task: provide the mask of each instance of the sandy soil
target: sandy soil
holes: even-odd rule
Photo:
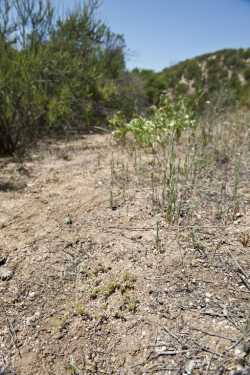
[[[134,154],[111,142],[108,134],[90,134],[66,143],[57,141],[41,147],[19,161],[9,158],[1,158],[0,164],[0,374],[144,374],[148,373],[169,374],[242,374],[248,365],[248,350],[243,351],[244,331],[249,315],[248,302],[250,291],[249,251],[250,199],[248,160],[243,160],[239,188],[244,195],[235,216],[223,224],[217,212],[217,202],[225,169],[228,176],[227,199],[233,196],[235,161],[227,161],[219,153],[213,170],[205,171],[198,183],[193,215],[190,219],[190,197],[183,190],[183,202],[179,227],[166,221],[166,209],[160,203],[160,177],[155,174],[154,205],[152,201],[151,173],[154,169],[151,156],[139,151],[136,159]],[[159,239],[156,241],[156,225],[159,217]],[[143,173],[139,172],[139,162],[144,165]],[[195,230],[197,241],[191,235],[190,230]],[[111,168],[112,162],[114,171],[111,186]],[[182,158],[183,144],[178,147]]]

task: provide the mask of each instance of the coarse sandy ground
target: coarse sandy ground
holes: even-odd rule
[[[248,374],[247,330],[244,341],[244,330],[249,317],[248,301],[250,293],[249,247],[250,221],[250,165],[245,154],[242,155],[238,189],[243,195],[232,214],[222,220],[223,205],[235,203],[234,185],[239,153],[230,158],[218,149],[212,168],[201,170],[195,191],[191,189],[193,178],[180,177],[178,184],[183,195],[179,223],[166,221],[166,207],[161,203],[161,177],[157,173],[157,161],[152,161],[152,156],[140,150],[135,154],[129,145],[124,147],[115,143],[108,133],[86,135],[66,143],[61,141],[41,145],[18,161],[12,157],[1,158],[0,164],[0,374],[152,374]],[[185,136],[176,147],[176,159],[184,163],[186,143]],[[223,194],[221,185],[226,173],[226,187]],[[154,190],[152,199],[152,173],[154,173]],[[158,217],[159,221],[158,241],[156,231]],[[221,212],[218,206],[219,197],[222,205]],[[166,197],[170,193],[166,186]],[[139,165],[144,165],[141,173]]]

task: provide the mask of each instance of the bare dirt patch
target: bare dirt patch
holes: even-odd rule
[[[110,143],[110,135],[89,134],[82,139],[42,147],[19,163],[9,159],[1,159],[0,192],[0,280],[1,374],[144,374],[148,373],[171,374],[241,374],[248,366],[248,349],[243,352],[244,330],[249,317],[248,302],[250,292],[249,253],[250,214],[249,161],[242,156],[239,189],[244,195],[237,207],[227,219],[223,218],[223,205],[235,204],[234,187],[238,156],[225,156],[221,149],[216,149],[213,168],[205,168],[201,173],[194,193],[189,193],[196,182],[182,174],[178,182],[183,195],[178,226],[166,219],[167,211],[161,201],[162,176],[156,171],[158,160],[152,160],[152,155]],[[178,144],[176,158],[184,169],[186,145],[184,141]],[[221,185],[226,173],[226,194]],[[166,187],[166,201],[171,189]],[[154,173],[154,185],[152,194],[152,173]],[[157,236],[157,217],[159,222]]]

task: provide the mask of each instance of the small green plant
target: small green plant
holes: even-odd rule
[[[63,318],[61,319],[60,320],[59,316],[55,316],[55,318],[57,321],[57,323],[55,323],[55,327],[59,327],[64,328],[66,324],[67,319],[69,314],[65,314]]]
[[[65,218],[66,224],[72,224],[72,218],[71,214],[68,213]]]
[[[119,309],[117,310],[115,310],[114,315],[115,318],[119,319],[123,319],[124,317],[124,312]]]
[[[128,273],[125,273],[121,278],[121,279],[114,277],[114,280],[111,282],[105,287],[93,287],[89,288],[88,285],[86,288],[91,299],[95,299],[98,295],[102,295],[104,299],[105,300],[117,290],[119,290],[122,294],[126,293],[129,289],[132,289],[134,285],[134,281],[136,280],[135,276],[132,275]]]
[[[244,195],[240,192],[238,192],[236,196],[236,197],[233,209],[233,217],[235,220],[235,216],[239,209],[239,199]]]
[[[110,296],[110,295],[114,293],[117,288],[117,283],[113,282],[112,282],[110,283],[109,283],[107,287],[102,290],[102,292],[105,300],[106,299]]]
[[[136,296],[131,299],[129,296],[127,296],[123,298],[123,304],[128,306],[129,310],[133,312],[135,311],[137,301],[138,297]]]
[[[105,312],[103,313],[101,313],[97,315],[97,320],[99,320],[103,322],[103,321],[107,321],[109,318],[109,314]]]
[[[44,148],[42,147],[40,156],[40,160],[43,160],[44,158]]]
[[[193,213],[195,206],[194,202],[192,199],[191,208],[191,209],[189,213],[190,221],[192,224]]]
[[[87,319],[90,319],[91,317],[91,313],[84,308],[79,301],[76,306],[73,302],[72,302],[69,307],[72,307],[74,309],[75,313],[76,313]]]
[[[195,231],[191,229],[190,232],[192,240],[194,244],[198,244],[199,242],[199,240],[195,232],[193,232]]]
[[[66,367],[65,365],[65,370],[71,374],[72,375],[82,374],[81,373],[81,371],[76,367],[75,362],[73,356],[71,356],[70,361],[70,362]]]
[[[129,172],[128,167],[128,163],[126,163],[126,179],[127,183],[129,179]]]
[[[107,267],[106,264],[104,265],[99,265],[98,267],[98,265],[93,268],[92,271],[95,276],[98,276],[99,273],[104,273],[109,272],[107,271],[111,268],[109,267]]]
[[[95,299],[98,295],[100,291],[100,288],[93,287],[89,289],[88,292],[89,295],[91,299]]]

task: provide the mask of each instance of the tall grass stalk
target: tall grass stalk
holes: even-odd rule
[[[156,221],[156,247],[158,251],[159,248],[159,219],[157,216]]]
[[[151,184],[152,192],[151,197],[152,205],[154,205],[154,174],[155,173],[151,172]]]
[[[127,183],[129,180],[129,176],[128,163],[126,163],[126,179]]]
[[[110,190],[110,206],[112,209],[113,205],[113,197],[112,190]]]
[[[242,149],[241,147],[240,152],[239,159],[237,167],[235,176],[235,180],[234,185],[235,193],[236,195],[238,190],[238,186],[240,171],[241,161],[242,153]]]

